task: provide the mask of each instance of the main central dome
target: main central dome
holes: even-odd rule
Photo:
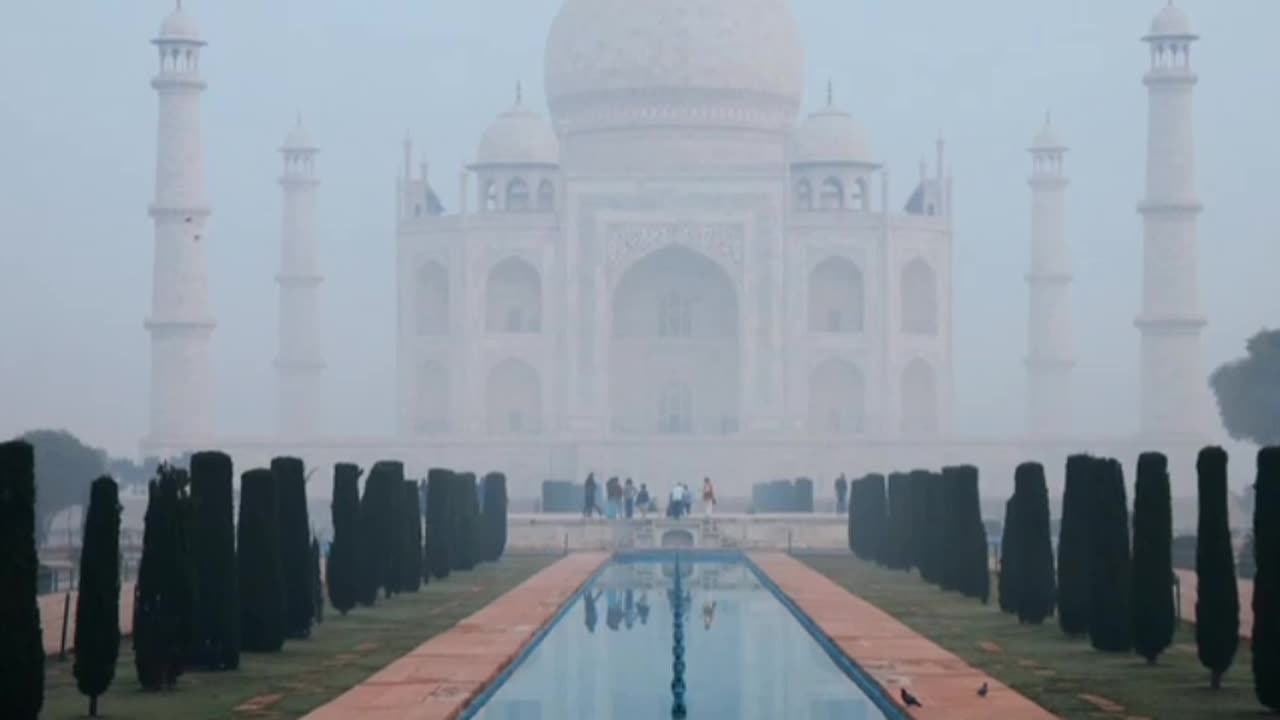
[[[549,34],[545,62],[545,84],[551,113],[558,131],[569,143],[574,133],[637,129],[694,131],[719,130],[784,133],[794,124],[804,92],[803,49],[789,0],[565,0]]]

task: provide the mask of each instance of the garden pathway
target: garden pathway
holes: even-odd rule
[[[841,650],[889,693],[895,703],[902,709],[899,690],[906,687],[925,707],[911,709],[909,717],[919,720],[1053,720],[1056,716],[913,631],[888,614],[848,592],[829,579],[798,560],[781,553],[753,553],[750,558]],[[984,682],[990,687],[987,697],[979,697],[977,691]]]
[[[1197,596],[1197,576],[1195,571],[1179,569],[1175,571],[1179,579],[1180,607],[1181,619],[1194,625],[1195,619]],[[1238,590],[1240,609],[1240,636],[1246,639],[1250,638],[1253,626],[1252,598],[1253,594],[1253,581],[1248,579],[1238,579]]]
[[[75,621],[77,593],[72,591],[47,594],[39,596],[38,602],[46,655],[56,655],[61,650],[62,630],[66,597],[70,594],[70,607],[67,616],[67,629],[66,638],[68,650],[74,649]],[[130,582],[122,584],[119,608],[119,619],[122,636],[130,636],[132,629],[134,589],[135,583]]]

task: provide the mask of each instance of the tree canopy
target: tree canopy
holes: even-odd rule
[[[1247,353],[1245,357],[1224,364],[1211,375],[1210,383],[1216,398],[1223,425],[1233,439],[1266,446],[1280,444],[1280,330],[1264,330],[1250,338],[1246,345]]]

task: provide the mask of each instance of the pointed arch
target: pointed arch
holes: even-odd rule
[[[490,370],[486,385],[486,414],[488,431],[492,434],[535,434],[543,431],[543,406],[541,381],[538,372],[526,362],[516,359],[507,359],[497,364]]]
[[[906,365],[903,371],[901,381],[901,429],[904,434],[915,435],[936,433],[938,429],[938,403],[936,374],[933,367],[926,361],[920,358],[915,358]]]
[[[493,334],[522,333],[541,333],[542,301],[542,282],[538,271],[528,261],[518,257],[509,257],[494,265],[489,274],[486,285],[486,332]]]
[[[854,262],[844,257],[832,256],[819,263],[809,275],[809,331],[813,333],[830,333],[839,334],[860,333],[864,331],[865,315],[865,287],[862,273]]]
[[[809,180],[802,178],[797,182],[795,192],[795,198],[796,208],[801,211],[809,211],[813,209],[813,187]]]
[[[414,306],[415,329],[418,336],[442,336],[448,334],[450,322],[450,282],[447,270],[439,262],[429,261],[419,267],[415,277]]]
[[[844,185],[842,181],[835,177],[829,177],[823,181],[820,188],[819,203],[820,210],[832,210],[843,209],[845,205],[844,200]]]
[[[811,432],[853,434],[865,432],[866,422],[866,392],[864,375],[858,366],[846,360],[830,359],[821,364],[811,374],[809,388],[809,414],[808,427]]]
[[[450,429],[451,397],[450,373],[444,365],[434,361],[426,361],[419,367],[416,382],[416,393],[414,427],[419,434],[428,434],[445,432]]]
[[[497,212],[499,209],[499,194],[497,184],[494,180],[485,180],[482,186],[482,197],[483,207],[486,212]]]
[[[537,194],[537,208],[539,211],[548,212],[555,210],[556,196],[555,186],[550,179],[543,179],[539,184]]]
[[[507,184],[505,192],[505,208],[507,212],[524,212],[530,210],[530,190],[528,182],[518,177],[510,180]]]
[[[901,297],[900,307],[902,332],[906,334],[919,335],[936,335],[938,331],[938,295],[936,278],[933,270],[925,260],[917,257],[905,265],[902,272],[900,289]]]

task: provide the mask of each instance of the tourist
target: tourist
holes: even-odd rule
[[[647,591],[642,591],[639,598],[636,602],[636,613],[641,625],[647,625],[647,621],[650,613],[650,608]]]
[[[713,514],[714,509],[716,502],[716,498],[713,484],[709,477],[704,477],[704,482],[702,492],[702,499],[705,517],[710,518]]]
[[[600,514],[600,510],[596,498],[597,485],[593,473],[589,473],[585,482],[584,489],[584,499],[583,516],[590,519],[594,513]]]
[[[712,600],[710,603],[704,602],[702,610],[703,612],[704,630],[709,631],[714,622],[717,605],[716,601]]]
[[[679,520],[685,507],[684,486],[680,483],[676,483],[671,490],[669,504],[667,513],[668,517]]]
[[[584,592],[583,597],[585,614],[584,623],[589,633],[594,633],[595,628],[598,621],[598,613],[596,603],[603,591],[598,591],[593,596],[591,588],[587,588]]]
[[[633,628],[637,615],[635,607],[634,594],[633,589],[629,588],[625,590],[624,605],[624,619],[627,631]]]
[[[628,519],[632,519],[634,515],[634,508],[637,491],[632,479],[628,477],[625,482],[623,493],[625,516]]]
[[[848,483],[843,472],[835,482],[835,490],[837,502],[837,513],[843,515],[847,513],[847,503]]]
[[[692,511],[694,499],[691,491],[686,483],[681,483],[683,503],[684,503],[683,511],[683,515],[687,517],[692,515]]]
[[[636,497],[636,501],[639,507],[642,518],[647,518],[647,514],[651,509],[652,499],[645,483],[642,483]]]
[[[618,589],[609,589],[607,592],[607,603],[606,624],[610,631],[616,631],[620,629],[624,615],[622,607],[620,595]]]
[[[606,484],[607,512],[607,516],[610,521],[616,519],[619,515],[622,493],[622,487],[616,476],[611,476]]]

